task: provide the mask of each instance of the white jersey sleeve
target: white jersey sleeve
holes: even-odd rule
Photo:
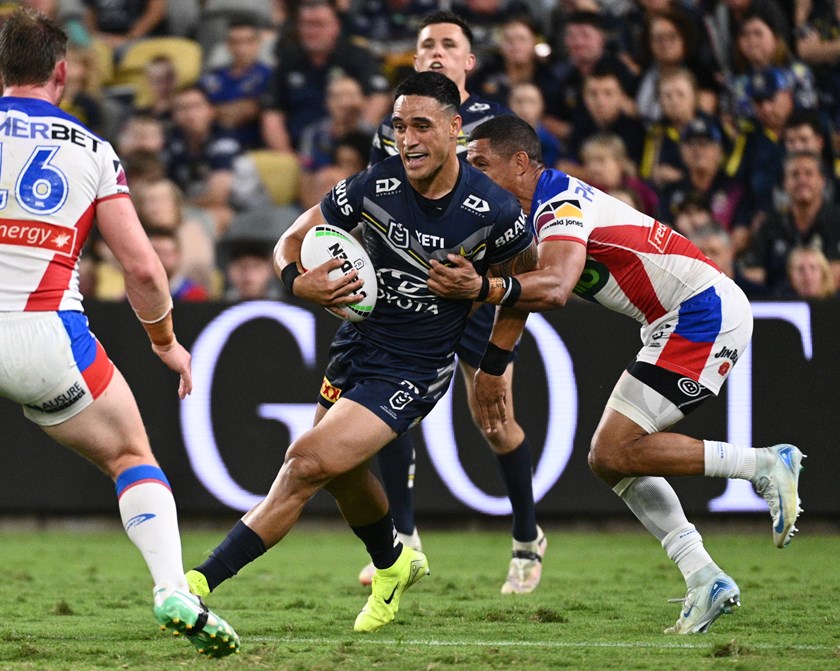
[[[93,225],[96,203],[108,198],[129,196],[125,173],[111,145],[91,132],[77,120],[48,102],[27,98],[1,97],[0,102],[0,311],[27,311],[82,310],[82,297],[79,291],[78,264],[80,253]]]
[[[575,178],[556,170],[546,170],[540,178],[532,203],[531,214],[538,243],[554,240],[570,240],[585,245],[587,252],[586,264],[575,293],[635,319],[643,324],[650,324],[677,307],[684,301],[724,278],[723,273],[694,244],[668,226],[638,211],[621,201]]]

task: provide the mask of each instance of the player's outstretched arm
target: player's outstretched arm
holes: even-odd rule
[[[354,293],[362,287],[363,282],[355,270],[336,279],[329,279],[330,271],[340,268],[343,264],[342,259],[333,259],[315,268],[305,270],[300,262],[301,247],[306,233],[316,225],[326,223],[318,204],[303,213],[283,235],[275,246],[273,262],[275,272],[289,291],[293,295],[310,301],[328,309],[341,318],[345,316],[338,308],[355,303],[363,299],[361,295]]]
[[[191,355],[175,338],[172,321],[172,301],[165,271],[144,230],[128,197],[119,197],[100,201],[96,207],[96,218],[99,229],[105,241],[123,268],[127,298],[152,341],[152,349],[170,369],[180,375],[179,396],[183,398],[192,391],[191,366]]]
[[[564,307],[582,273],[586,258],[586,248],[581,242],[565,240],[550,240],[538,244],[539,267],[529,272],[517,271],[515,275],[504,277],[483,278],[477,274],[469,261],[455,254],[448,254],[449,266],[433,261],[428,286],[434,293],[443,297],[478,300],[500,305],[510,294],[511,276],[519,286],[515,307],[530,312],[539,312]]]

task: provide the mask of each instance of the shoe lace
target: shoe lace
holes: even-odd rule
[[[769,476],[762,476],[755,485],[757,493],[762,496],[768,504],[771,514],[775,517],[779,511],[779,504],[774,481]]]

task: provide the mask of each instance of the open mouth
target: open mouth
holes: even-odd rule
[[[427,156],[427,154],[419,152],[406,152],[404,156],[404,160],[406,168],[415,168],[422,164]]]

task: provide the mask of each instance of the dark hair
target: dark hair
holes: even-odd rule
[[[29,9],[19,8],[6,19],[0,32],[0,74],[4,86],[25,85],[38,85],[46,83],[53,74],[56,64],[66,56],[67,36],[60,26],[46,17]]]
[[[821,136],[825,139],[825,131],[819,116],[817,112],[805,109],[796,109],[791,114],[785,123],[785,129],[789,129],[804,126],[808,126],[813,130],[816,135]]]
[[[333,161],[336,157],[338,147],[348,147],[357,153],[362,158],[362,162],[366,164],[370,151],[372,137],[370,133],[361,131],[350,131],[340,136],[335,140],[332,152]]]
[[[395,94],[395,100],[401,96],[422,96],[436,99],[444,108],[451,107],[457,113],[460,106],[460,93],[456,84],[446,76],[436,72],[426,71],[411,74],[396,87]]]
[[[572,24],[579,25],[589,25],[601,31],[605,31],[605,21],[601,14],[595,11],[583,10],[578,10],[571,13],[566,19],[565,23],[567,26]]]
[[[473,33],[470,27],[465,20],[453,12],[446,10],[438,10],[425,15],[418,26],[418,33],[427,26],[444,23],[458,25],[467,39],[471,49],[474,41]]]
[[[255,238],[246,238],[232,238],[226,242],[230,261],[237,260],[246,257],[256,257],[266,259],[271,257],[274,244],[268,241]]]
[[[815,152],[804,150],[798,150],[786,154],[783,163],[785,171],[786,171],[789,165],[800,158],[806,158],[812,160],[817,166],[819,171],[823,177],[826,177],[826,172],[825,165],[820,155]]]
[[[479,125],[470,133],[468,141],[470,142],[482,139],[488,139],[493,151],[504,158],[509,158],[519,151],[524,151],[532,162],[542,163],[542,153],[540,140],[533,128],[525,121],[518,117],[511,115],[501,115],[488,120]]]

